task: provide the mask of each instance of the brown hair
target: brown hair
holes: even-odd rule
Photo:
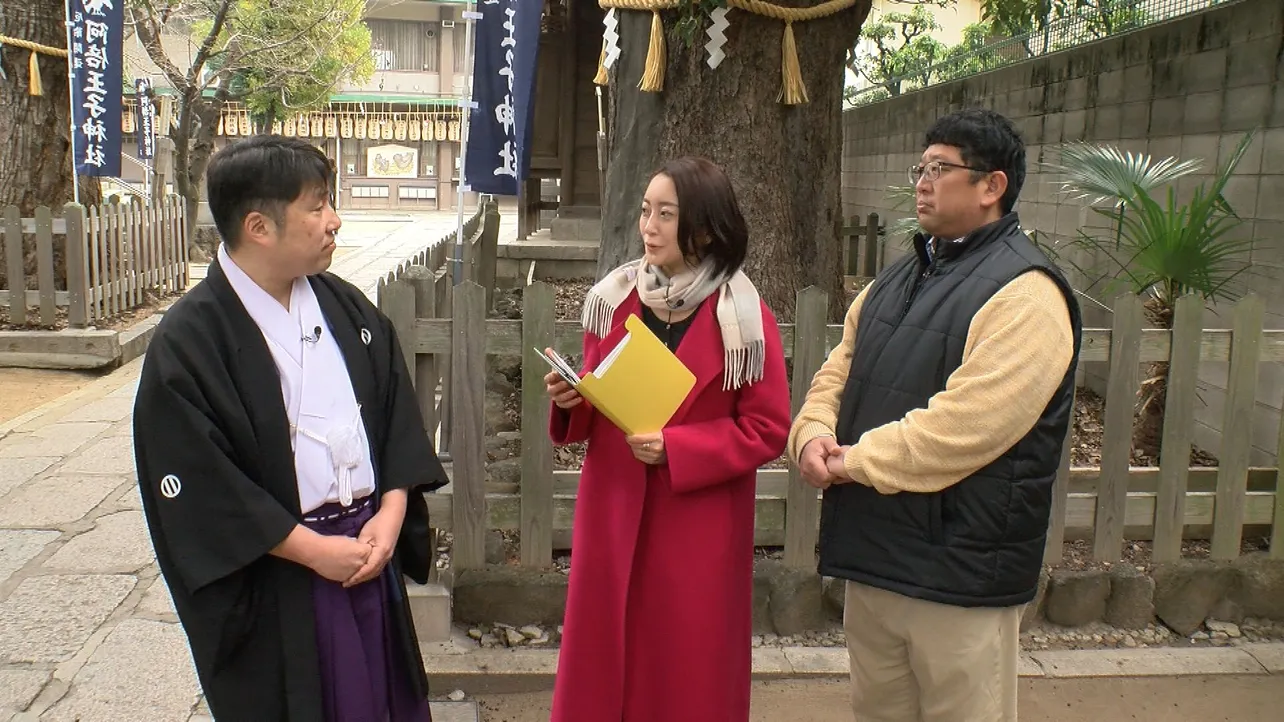
[[[652,176],[665,175],[673,181],[678,201],[678,244],[683,255],[712,260],[714,275],[730,275],[741,268],[746,258],[748,239],[748,230],[729,178],[719,166],[702,157],[684,156],[667,162]],[[696,241],[703,238],[706,242],[701,245]]]

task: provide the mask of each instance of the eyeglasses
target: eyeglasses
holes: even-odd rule
[[[937,160],[924,164],[911,166],[908,170],[911,184],[916,186],[920,179],[925,179],[929,182],[933,182],[940,178],[944,168],[953,168],[964,169],[979,172],[990,172],[983,169]]]

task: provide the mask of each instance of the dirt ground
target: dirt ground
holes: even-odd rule
[[[1239,676],[1148,678],[1108,678],[1069,680],[1022,680],[1018,712],[1021,722],[1121,722],[1135,720],[1146,722],[1278,722],[1280,700],[1284,700],[1284,676]],[[849,686],[841,680],[811,681],[785,680],[754,683],[751,722],[853,722],[848,700]],[[483,722],[546,722],[549,718],[550,693],[479,696]]]
[[[46,403],[53,401],[86,385],[99,378],[99,374],[82,371],[26,369],[22,368],[0,368],[0,423],[8,421]]]

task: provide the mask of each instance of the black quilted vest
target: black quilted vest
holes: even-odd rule
[[[960,364],[972,317],[1000,288],[1027,271],[1037,269],[1052,277],[1065,295],[1075,339],[1072,361],[1059,386],[1032,430],[994,462],[943,492],[882,494],[861,483],[836,484],[824,492],[820,537],[820,573],[932,601],[960,606],[1012,606],[1030,601],[1035,595],[1047,531],[1053,483],[1072,410],[1075,366],[1078,358],[1081,326],[1079,308],[1064,276],[1020,230],[1015,212],[954,243],[946,243],[929,262],[925,238],[916,238],[916,253],[905,256],[880,274],[862,306],[849,375],[841,400],[836,433],[840,444],[853,444],[868,430],[900,419],[913,409],[924,408]]]

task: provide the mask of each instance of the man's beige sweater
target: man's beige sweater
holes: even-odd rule
[[[846,452],[845,467],[852,479],[884,493],[939,491],[961,481],[1002,455],[1033,427],[1062,380],[1073,354],[1073,333],[1066,301],[1056,283],[1042,271],[1029,271],[1000,289],[972,318],[960,365],[948,378],[945,389],[932,397],[926,408],[912,410],[901,419],[866,431]],[[806,443],[820,436],[835,435],[840,401],[848,377],[861,307],[873,283],[856,298],[846,315],[842,340],[813,378],[808,395],[790,430],[788,449],[795,463]]]

